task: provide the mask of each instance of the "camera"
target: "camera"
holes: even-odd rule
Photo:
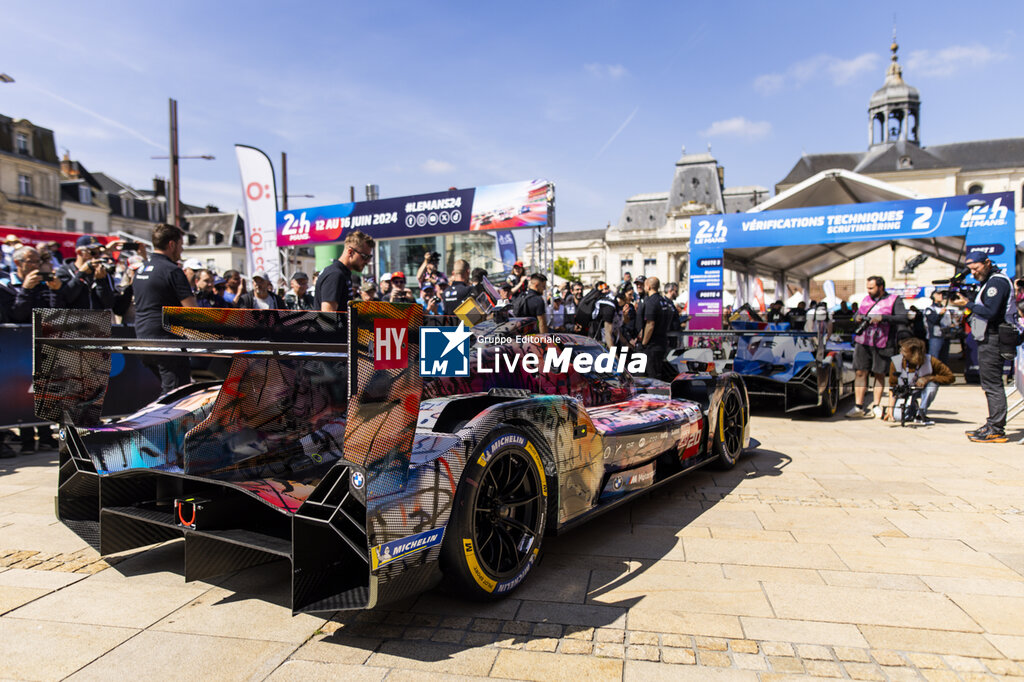
[[[430,252],[428,255],[428,262],[436,265],[440,262],[441,254],[437,252]]]
[[[903,383],[899,383],[890,390],[896,401],[894,405],[892,417],[894,421],[898,418],[900,420],[901,426],[905,426],[908,421],[913,421],[919,410],[919,406],[918,402],[923,389]]]
[[[139,242],[133,241],[125,241],[122,248],[123,251],[138,251],[141,245]]]
[[[39,272],[39,276],[42,282],[46,283],[49,282],[54,281],[56,275],[52,272]]]
[[[947,301],[952,301],[957,295],[961,295],[970,300],[976,296],[980,286],[976,283],[969,283],[965,282],[966,278],[970,273],[968,269],[961,269],[948,279],[940,280],[933,280],[931,284],[948,287],[944,290],[936,289],[943,297]]]

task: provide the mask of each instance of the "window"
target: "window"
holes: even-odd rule
[[[645,257],[644,262],[645,267],[650,266],[656,266],[657,262],[657,258],[646,258]]]
[[[597,255],[592,256],[593,266],[593,270],[596,270],[595,271],[599,269],[599,259]]]
[[[83,231],[87,234],[92,234],[94,231],[94,225],[92,221],[83,221]]]
[[[32,180],[31,176],[20,174],[19,173],[18,180],[19,195],[29,197],[33,196]]]
[[[970,185],[968,189],[968,194],[979,194],[983,192],[983,186],[979,183],[975,183]]]
[[[621,259],[620,262],[621,267],[626,268],[631,268],[633,265],[633,261],[630,257],[630,259]]]
[[[147,203],[150,222],[163,222],[162,206],[159,202],[153,201]]]
[[[78,187],[79,202],[85,204],[92,204],[92,190],[88,185],[84,184],[80,184]]]
[[[16,135],[16,148],[18,153],[24,155],[30,155],[30,151],[28,143],[28,137],[26,133],[18,132]]]
[[[66,229],[69,231],[74,231],[76,228],[76,219],[70,218],[66,218]]]
[[[129,197],[121,197],[122,205],[122,215],[125,217],[134,217],[134,201]]]

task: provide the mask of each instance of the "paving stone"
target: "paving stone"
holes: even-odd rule
[[[499,651],[489,648],[467,648],[457,645],[423,642],[386,641],[368,658],[367,665],[375,667],[412,669],[425,673],[450,673],[454,674],[486,676],[494,664]]]
[[[798,620],[775,618],[763,618],[743,617],[741,620],[746,636],[751,639],[764,640],[779,640],[807,644],[816,644],[826,646],[867,647],[868,643],[855,625],[844,623]]]
[[[946,654],[954,654],[994,658],[999,657],[999,653],[989,640],[982,635],[968,632],[953,632],[925,629],[876,626],[860,626],[860,630],[873,648]]]
[[[461,630],[440,629],[433,632],[429,640],[436,642],[451,643],[455,644],[460,642],[466,633]]]
[[[874,660],[879,664],[885,666],[901,666],[906,664],[906,663],[900,654],[894,651],[888,650],[873,650],[871,654]]]
[[[768,663],[771,665],[772,670],[782,673],[791,673],[798,674],[803,672],[804,668],[802,662],[798,659],[793,657],[775,656],[767,656]]]
[[[627,640],[630,645],[650,645],[657,646],[659,643],[659,637],[658,633],[644,632],[629,632]]]
[[[478,618],[474,619],[470,628],[472,631],[479,632],[491,632],[491,633],[500,631],[503,624],[502,621],[485,618]]]
[[[559,640],[552,638],[534,638],[524,643],[523,649],[527,651],[534,651],[555,652],[558,647]]]
[[[380,644],[382,640],[348,636],[337,633],[333,634],[313,637],[291,654],[290,658],[294,659],[314,661],[323,663],[360,665],[366,662],[369,657]]]
[[[805,669],[808,675],[819,677],[830,677],[837,678],[844,676],[839,664],[833,661],[817,660],[804,660]]]
[[[625,635],[625,631],[620,629],[606,628],[600,628],[595,631],[594,638],[596,642],[609,643],[620,643],[624,642]]]
[[[626,660],[622,679],[627,682],[757,682],[759,673],[733,668],[711,668],[700,666],[672,665],[643,661]]]
[[[1024,666],[1019,665],[1011,661],[994,659],[987,659],[983,662],[991,672],[998,675],[1007,676],[1013,675],[1018,676],[1024,675]]]
[[[625,654],[625,646],[621,644],[599,642],[594,643],[594,655],[598,656],[616,658],[622,659]]]
[[[357,682],[380,682],[389,671],[383,668],[375,668],[359,665],[322,663],[313,661],[297,660],[289,660],[276,669],[270,676],[266,678],[267,682],[321,682],[328,682],[341,679]]]
[[[504,623],[501,631],[506,634],[525,635],[529,634],[532,629],[532,624],[530,623],[518,621],[513,621]]]
[[[564,628],[564,637],[567,638],[589,641],[594,638],[594,628],[585,626],[577,626],[571,625]]]
[[[630,659],[638,660],[659,661],[659,650],[657,646],[644,645],[638,644],[629,644],[626,649],[626,656]]]
[[[919,682],[920,676],[917,671],[911,668],[905,667],[882,666],[881,670],[890,682]]]
[[[912,665],[920,669],[944,669],[946,665],[940,656],[932,654],[916,653],[907,653],[906,657]]]
[[[728,653],[720,651],[713,651],[701,649],[698,652],[698,658],[701,665],[714,667],[727,668],[732,666],[731,660]]]
[[[758,653],[759,649],[758,642],[751,640],[733,640],[729,642],[730,649],[734,652],[751,654]]]
[[[945,655],[943,657],[948,666],[952,669],[959,672],[986,672],[986,666],[982,661],[976,658],[956,655]]]
[[[502,636],[497,633],[467,632],[462,640],[463,646],[472,647],[488,646],[493,644]]]
[[[696,663],[696,654],[692,649],[669,647],[663,647],[661,650],[662,661],[666,663],[692,665]]]
[[[592,653],[594,647],[593,643],[589,641],[570,639],[563,639],[560,645],[559,652],[569,654],[583,654],[588,655]]]
[[[960,678],[958,674],[947,669],[938,670],[932,669],[926,669],[919,671],[924,678],[930,682],[960,682]]]
[[[734,663],[737,667],[745,670],[764,671],[768,671],[768,662],[764,657],[756,654],[744,653],[733,653],[732,658]]]
[[[874,681],[883,681],[886,679],[879,666],[873,664],[865,663],[843,662],[843,667],[851,679]]]
[[[825,660],[829,661],[833,660],[833,656],[830,650],[826,647],[818,645],[804,645],[797,645],[796,650],[798,656],[803,659]]]
[[[744,634],[738,617],[729,615],[689,612],[678,610],[655,610],[633,609],[629,612],[627,621],[629,629],[679,634],[695,634],[731,638],[742,638]]]
[[[990,595],[966,594],[950,594],[949,597],[989,633],[997,634],[1016,635],[1021,634],[1022,613],[1024,613],[1024,597],[1014,597]]]
[[[763,654],[771,656],[784,657],[795,657],[794,646],[786,642],[763,642],[761,645],[761,650]]]
[[[694,637],[697,648],[715,651],[726,651],[728,647],[728,640],[721,638],[701,636]]]
[[[835,646],[834,650],[839,661],[862,662],[870,662],[871,660],[868,650],[850,647],[843,647]]]
[[[1020,661],[1024,661],[1024,635],[1020,636],[1015,636],[988,634],[984,636],[988,642],[995,646],[1002,654],[1009,658]],[[983,654],[973,653],[973,655],[991,658],[998,656],[998,654]]]
[[[426,640],[431,638],[435,631],[433,628],[419,627],[408,627],[403,634],[403,638],[410,640]]]

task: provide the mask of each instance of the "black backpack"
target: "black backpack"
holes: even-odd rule
[[[577,306],[575,318],[575,323],[579,325],[585,330],[589,329],[593,319],[593,315],[597,300],[603,295],[596,287],[586,294]]]

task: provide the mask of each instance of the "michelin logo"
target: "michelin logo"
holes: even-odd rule
[[[371,560],[373,570],[380,568],[398,559],[411,555],[440,544],[442,540],[444,528],[442,527],[372,547]]]

